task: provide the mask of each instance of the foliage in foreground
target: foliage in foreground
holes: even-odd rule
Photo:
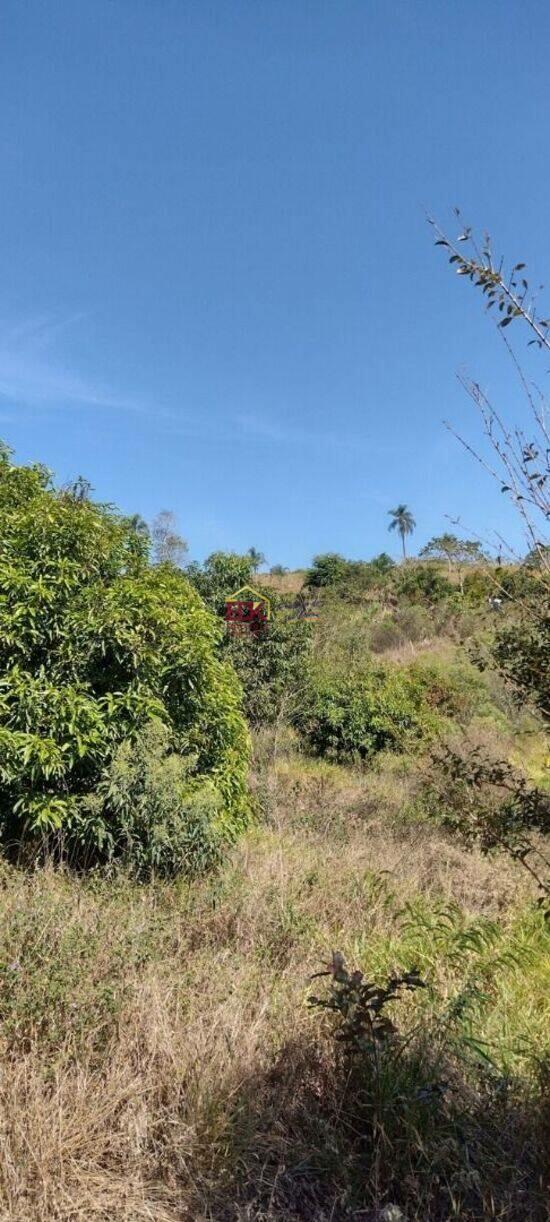
[[[211,826],[220,835],[232,835],[245,819],[248,742],[239,684],[233,670],[218,657],[219,626],[181,573],[170,565],[150,566],[147,539],[109,507],[100,506],[70,492],[56,493],[43,467],[13,467],[5,450],[0,458],[0,828],[3,841],[58,841],[79,860],[124,856],[131,859],[130,845],[140,845],[136,864],[169,869],[183,866],[186,835],[196,841],[199,827]],[[133,769],[125,799],[121,797],[120,768],[124,758]],[[156,743],[151,761],[138,770],[147,736]],[[162,850],[157,815],[164,829]],[[173,851],[165,835],[169,825]]]
[[[269,776],[271,820],[248,831],[216,875],[190,885],[182,880],[137,887],[118,872],[109,881],[50,870],[27,873],[3,866],[0,893],[2,1147],[0,1153],[0,1212],[16,1222],[65,1222],[78,1217],[106,1222],[123,1212],[134,1222],[176,1222],[188,1218],[350,1222],[354,1217],[473,1222],[492,1217],[500,1222],[543,1222],[549,932],[522,882],[504,867],[454,847],[438,828],[398,826],[389,816],[397,775],[389,772],[386,802],[373,774],[351,774],[317,761],[288,757]],[[334,1039],[340,1027],[339,1011],[308,1009],[309,978],[335,944],[364,975],[354,979],[341,1019],[351,1018],[349,1040]],[[378,1048],[363,1038],[364,1017],[354,1018],[355,989],[367,1003],[383,1001],[398,964],[404,976],[416,967],[427,986],[385,1002],[380,1013],[392,1020]]]

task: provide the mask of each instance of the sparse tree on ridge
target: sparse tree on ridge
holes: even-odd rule
[[[153,544],[153,556],[155,563],[160,564],[166,563],[176,566],[180,565],[188,549],[187,541],[180,535],[177,529],[177,521],[174,513],[163,509],[155,518],[152,524],[151,533]]]
[[[399,504],[396,508],[388,511],[393,519],[388,529],[391,530],[397,530],[401,538],[403,553],[403,559],[406,560],[406,545],[405,541],[407,536],[412,534],[416,526],[416,523],[411,512],[405,504]]]
[[[465,566],[483,562],[486,558],[480,543],[473,540],[462,540],[448,531],[443,534],[432,538],[427,543],[420,551],[420,556],[432,559],[446,561],[450,574],[454,569],[457,573],[461,591],[463,587],[463,570]]]

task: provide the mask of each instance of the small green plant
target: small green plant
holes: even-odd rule
[[[364,976],[358,969],[350,973],[346,968],[343,956],[334,951],[329,969],[315,974],[313,978],[330,977],[331,981],[329,996],[325,998],[310,996],[308,1000],[310,1006],[329,1010],[335,1017],[334,1038],[343,1044],[350,1056],[358,1055],[372,1057],[374,1065],[378,1072],[380,1051],[392,1057],[399,1055],[402,1045],[397,1028],[387,1013],[387,1006],[405,992],[412,992],[426,987],[417,970],[413,969],[401,975],[391,974],[383,985],[378,985]]]
[[[428,988],[416,969],[396,975],[392,973],[380,984],[363,976],[361,971],[348,972],[342,954],[334,953],[328,971],[318,974],[330,977],[329,996],[308,998],[310,1006],[328,1013],[332,1020],[331,1033],[336,1045],[335,1065],[337,1076],[343,1083],[338,1114],[337,1139],[348,1133],[348,1160],[353,1172],[358,1203],[364,1204],[366,1183],[372,1200],[378,1208],[390,1192],[394,1200],[402,1198],[402,1177],[418,1175],[425,1159],[424,1148],[433,1146],[435,1134],[450,1137],[453,1125],[444,1106],[448,1083],[443,1074],[446,1057],[432,1054],[428,1040],[429,1015],[400,1030],[394,1015],[387,1012],[405,996]]]

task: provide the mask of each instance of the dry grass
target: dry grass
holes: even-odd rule
[[[267,818],[241,841],[222,874],[197,886],[157,884],[139,889],[124,880],[77,880],[49,870],[31,876],[6,868],[1,880],[3,982],[1,1072],[0,1216],[8,1222],[176,1222],[182,1219],[226,1220],[379,1218],[400,1189],[390,1159],[407,1179],[400,1200],[407,1218],[544,1218],[542,1187],[537,1188],[543,1125],[528,1044],[544,1040],[544,977],[540,927],[523,880],[509,866],[466,854],[437,832],[399,819],[416,783],[408,765],[390,760],[371,777],[300,760],[287,750],[257,778]],[[476,1011],[477,1030],[500,1038],[498,1055],[509,1077],[507,1099],[448,1056],[455,1110],[470,1117],[465,1149],[449,1111],[445,1133],[400,1137],[374,1188],[364,1173],[366,1154],[343,1115],[343,1086],[328,1029],[306,1007],[310,977],[334,947],[376,973],[416,960],[446,1005],[474,971],[486,984],[488,995]],[[515,946],[524,946],[523,961],[505,960]],[[263,762],[273,753],[265,742],[258,754]],[[520,1005],[528,984],[531,1005]],[[480,1115],[487,1117],[482,1143]]]
[[[260,584],[281,594],[295,594],[300,592],[303,588],[306,575],[306,570],[294,570],[282,575],[263,573],[259,574],[257,579]]]

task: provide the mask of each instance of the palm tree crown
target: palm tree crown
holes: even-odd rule
[[[411,512],[406,505],[400,504],[394,509],[388,511],[393,519],[388,529],[391,530],[396,529],[401,537],[403,552],[403,558],[406,559],[406,549],[405,542],[406,536],[412,534],[415,528],[416,523]]]
[[[254,547],[250,547],[248,550],[247,555],[249,557],[253,571],[257,573],[259,569],[266,561],[265,555],[260,551]]]

